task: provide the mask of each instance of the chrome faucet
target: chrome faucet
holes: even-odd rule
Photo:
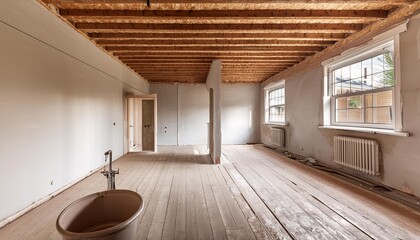
[[[108,186],[108,190],[115,190],[115,174],[119,174],[119,169],[115,170],[112,170],[112,152],[113,151],[109,150],[108,151],[104,153],[105,157],[105,162],[106,162],[108,158],[109,162],[109,169],[107,172],[104,165],[104,169],[101,173],[107,178]]]

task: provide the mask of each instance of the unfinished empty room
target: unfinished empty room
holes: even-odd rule
[[[355,239],[420,240],[420,0],[75,0],[2,0],[0,6],[0,240],[84,240],[201,239],[279,239],[292,240]]]

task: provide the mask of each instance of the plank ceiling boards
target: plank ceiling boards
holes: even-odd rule
[[[303,0],[207,0],[203,1],[191,0],[150,0],[150,8],[147,4],[147,0],[38,0],[100,46],[150,82],[172,82],[204,83],[212,60],[221,59],[223,64],[222,77],[224,82],[232,82],[259,83],[295,65],[356,33],[377,22],[385,19],[396,10],[416,1],[413,0],[323,0],[319,1]]]

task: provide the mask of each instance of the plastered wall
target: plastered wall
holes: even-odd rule
[[[222,125],[222,144],[237,144],[260,143],[260,84],[222,84],[222,119],[221,121]]]
[[[300,154],[313,157],[320,161],[334,166],[333,159],[333,135],[345,135],[376,139],[381,143],[383,157],[384,173],[380,181],[384,184],[408,193],[420,196],[420,118],[420,67],[420,60],[418,56],[419,48],[416,37],[420,29],[420,18],[409,21],[408,30],[400,35],[401,52],[401,75],[403,110],[403,130],[410,133],[411,137],[403,137],[335,130],[319,129],[317,125],[322,125],[323,118],[322,101],[322,94],[323,68],[320,66],[286,80],[286,121],[290,124],[284,127],[287,133],[286,146],[288,150]],[[270,143],[269,134],[269,125],[262,124],[261,131],[261,138],[264,143]],[[263,122],[263,102],[262,104],[261,118]],[[261,90],[261,99],[263,99],[263,91]]]
[[[0,204],[0,224],[6,223],[10,218],[33,204],[103,165],[104,161],[103,153],[108,150],[113,150],[114,160],[123,154],[123,90],[137,93],[148,92],[148,83],[103,52],[41,6],[35,1],[20,1],[4,0],[0,9],[0,187],[1,191]],[[106,189],[106,180],[104,179],[104,187],[98,191]]]
[[[174,145],[207,144],[207,125],[209,114],[209,93],[204,84],[197,85],[189,84],[150,84],[150,93],[158,93],[158,145]],[[237,144],[256,143],[260,142],[260,100],[259,96],[260,84],[222,84],[221,91],[221,102],[222,110],[221,115],[222,121],[222,144]],[[165,126],[167,126],[167,132],[165,133]]]

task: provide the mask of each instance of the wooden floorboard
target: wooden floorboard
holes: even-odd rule
[[[121,170],[116,179],[116,188],[137,191],[144,199],[144,208],[139,217],[137,239],[420,239],[420,213],[400,204],[346,182],[340,178],[296,162],[260,145],[231,145],[223,147],[222,164],[213,166],[204,146],[159,147],[159,153],[134,153],[126,155],[114,163],[114,167]],[[0,239],[61,239],[55,228],[55,221],[60,212],[72,202],[86,195],[107,189],[106,178],[97,172],[11,223],[0,229]]]

